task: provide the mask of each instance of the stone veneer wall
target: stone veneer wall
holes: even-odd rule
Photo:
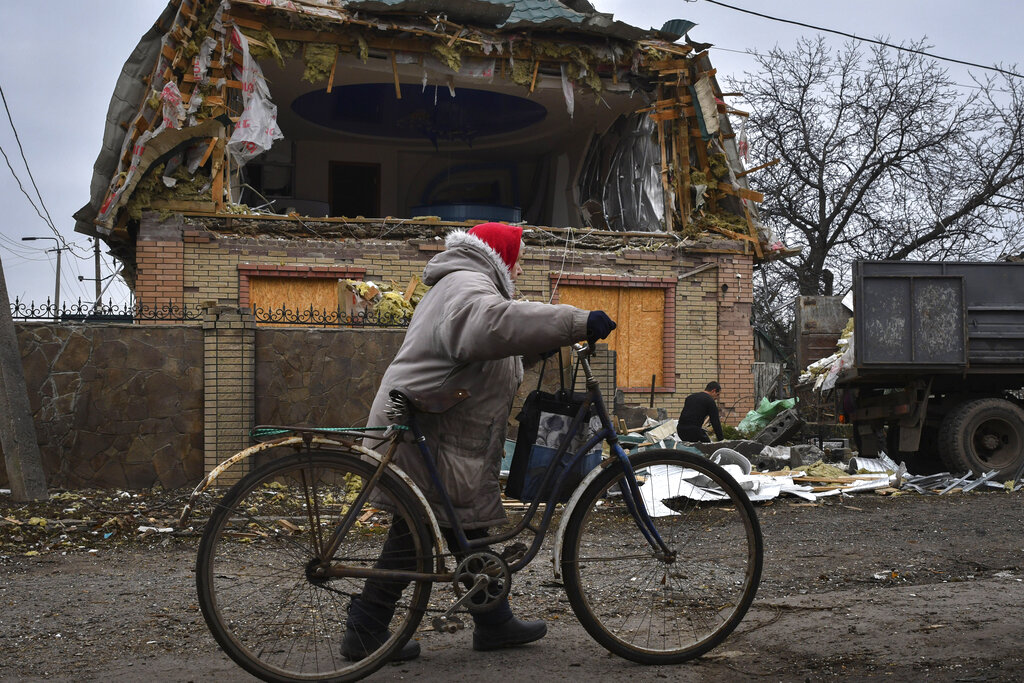
[[[228,347],[210,341],[217,331],[197,325],[74,325],[47,323],[18,323],[17,330],[31,406],[49,488],[148,488],[158,484],[166,488],[194,485],[204,475],[204,455],[212,455],[203,423],[221,433],[239,433],[241,441],[228,449],[232,453],[248,444],[249,424],[350,426],[363,424],[380,379],[404,339],[404,329],[346,329],[264,328]],[[224,354],[254,358],[254,373],[232,377],[221,387],[206,370],[213,364],[235,365]],[[251,383],[252,401],[239,403],[254,414],[237,416],[238,379]],[[229,421],[241,418],[245,425],[234,430],[203,410],[221,405]],[[227,325],[229,334],[235,331],[231,310],[212,311],[218,325]],[[6,485],[6,472],[0,452],[0,485]],[[213,450],[223,450],[224,443],[218,442]],[[220,387],[224,396],[210,395]]]
[[[689,251],[667,246],[653,251],[627,247],[611,250],[535,246],[528,244],[523,259],[524,273],[516,284],[522,294],[533,300],[548,301],[560,273],[600,277],[606,284],[609,276],[623,279],[624,286],[640,278],[675,279],[674,388],[656,395],[656,404],[673,415],[679,411],[687,394],[701,390],[709,380],[716,379],[723,384],[723,421],[736,425],[754,405],[754,343],[751,322],[753,261],[751,255]],[[177,304],[195,308],[208,299],[231,306],[248,306],[244,289],[240,292],[241,272],[255,265],[281,267],[281,275],[301,276],[300,267],[345,266],[365,271],[365,279],[381,282],[393,281],[403,289],[432,256],[444,248],[442,238],[375,239],[306,239],[240,236],[215,233],[176,215],[161,223],[153,213],[145,215],[138,243],[141,283],[150,277],[140,269],[143,262],[154,268],[182,268],[182,295]],[[646,391],[625,395],[626,403],[648,403]],[[166,246],[176,233],[183,250]],[[166,301],[146,301],[140,296],[140,303],[163,306]]]
[[[157,484],[170,488],[198,481],[203,472],[203,332],[198,326],[171,325],[149,326],[88,324],[20,323],[16,325],[28,392],[48,486],[55,488],[109,487],[124,488],[147,488]],[[6,469],[0,464],[0,479],[6,480]]]
[[[405,334],[405,329],[329,329],[261,328],[256,330],[256,360],[255,414],[257,424],[340,426],[365,426],[365,422],[382,376],[397,352]]]

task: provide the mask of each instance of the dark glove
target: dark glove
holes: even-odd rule
[[[616,327],[616,323],[603,311],[591,311],[588,317],[587,326],[587,337],[588,343],[592,346],[596,345],[597,340],[606,338]]]

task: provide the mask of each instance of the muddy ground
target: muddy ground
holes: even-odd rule
[[[882,496],[870,493],[807,504],[786,498],[758,507],[766,545],[765,574],[756,600],[744,622],[722,646],[696,661],[673,667],[643,667],[608,654],[581,629],[543,554],[513,584],[513,604],[521,615],[547,619],[550,635],[532,646],[493,653],[472,652],[469,631],[446,636],[422,630],[423,655],[416,661],[386,666],[369,681],[435,680],[456,681],[500,680],[675,681],[822,681],[840,677],[849,680],[1024,681],[1024,570],[1024,493],[987,490],[963,494]],[[252,681],[220,651],[205,627],[196,603],[193,567],[197,536],[186,533],[138,532],[138,526],[163,527],[181,507],[174,492],[130,497],[73,494],[41,506],[18,505],[0,493],[0,580],[0,679],[22,681]]]

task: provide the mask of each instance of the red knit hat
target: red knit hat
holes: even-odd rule
[[[469,232],[495,250],[510,271],[514,268],[519,256],[523,228],[494,222],[476,225]]]

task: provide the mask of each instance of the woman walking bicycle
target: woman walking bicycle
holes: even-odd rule
[[[431,260],[424,269],[423,282],[432,287],[419,304],[402,346],[383,378],[367,424],[387,424],[386,408],[390,392],[397,387],[419,394],[436,394],[452,388],[466,389],[472,398],[441,414],[424,416],[420,425],[467,539],[484,538],[490,527],[507,522],[501,502],[499,474],[511,404],[523,378],[522,356],[534,356],[585,339],[604,339],[616,325],[603,311],[584,311],[571,306],[513,301],[514,283],[521,272],[522,228],[489,222],[465,231],[452,232],[446,239],[446,250]],[[360,598],[354,599],[341,652],[351,659],[359,659],[376,650],[390,635],[387,628],[406,581],[369,580]],[[525,644],[542,638],[547,632],[543,621],[526,622],[515,618],[506,596],[494,609],[474,614],[473,648],[487,650]],[[458,548],[437,486],[431,480],[416,443],[404,443],[396,451],[395,462],[420,486],[435,512],[450,548]],[[377,568],[399,569],[408,567],[413,551],[410,530],[399,524],[392,526]],[[419,656],[419,642],[409,641],[393,658],[399,661]]]

